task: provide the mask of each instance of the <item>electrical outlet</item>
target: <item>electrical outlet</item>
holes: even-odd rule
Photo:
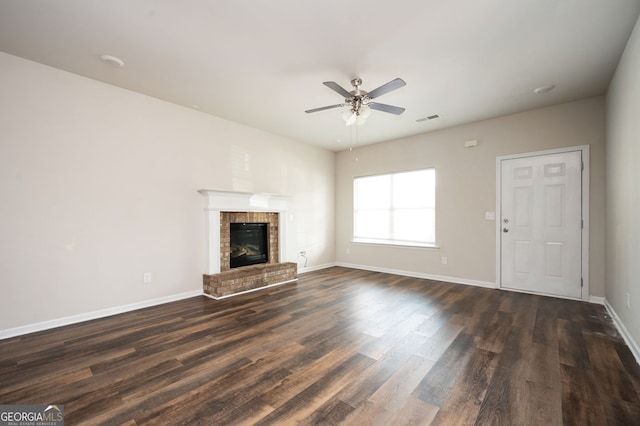
[[[630,309],[631,305],[630,294],[628,291],[626,294],[626,304],[628,309]]]
[[[143,274],[143,282],[146,283],[151,283],[152,281],[152,276],[151,272],[147,272]]]
[[[447,265],[448,261],[447,257],[442,257],[441,261],[443,265]]]
[[[301,256],[306,256],[307,252],[306,254],[306,251],[300,251],[299,254]]]
[[[350,254],[350,248],[346,248],[346,254]]]

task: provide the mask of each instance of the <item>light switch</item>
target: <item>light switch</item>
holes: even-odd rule
[[[485,212],[485,220],[495,220],[495,212]]]

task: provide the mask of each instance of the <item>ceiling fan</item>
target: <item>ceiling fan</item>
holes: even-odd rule
[[[405,110],[405,108],[374,102],[373,100],[382,95],[406,85],[404,80],[397,78],[369,92],[360,89],[362,82],[361,78],[356,78],[350,81],[355,90],[348,91],[335,82],[331,81],[322,83],[345,98],[344,103],[306,110],[306,114],[335,108],[346,107],[350,107],[342,114],[347,126],[354,124],[363,124],[366,119],[369,115],[371,109],[393,114],[398,115],[402,114]]]

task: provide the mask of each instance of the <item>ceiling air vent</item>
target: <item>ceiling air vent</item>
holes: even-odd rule
[[[425,117],[421,117],[421,118],[414,120],[417,122],[422,122],[432,120],[439,118],[440,118],[440,115],[438,114],[433,114]]]

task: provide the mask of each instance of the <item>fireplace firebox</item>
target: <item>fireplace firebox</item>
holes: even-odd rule
[[[236,268],[251,265],[265,263],[269,263],[268,252],[269,254],[268,241],[268,223],[230,223],[230,268]]]

